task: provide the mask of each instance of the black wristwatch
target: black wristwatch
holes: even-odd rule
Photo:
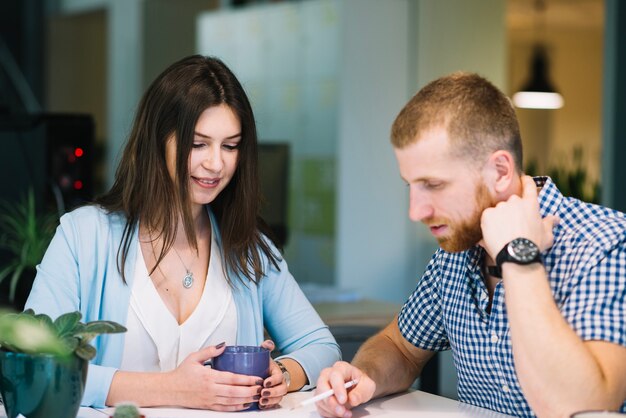
[[[512,262],[521,265],[526,265],[538,262],[542,263],[541,253],[537,245],[529,239],[523,238],[516,238],[503,247],[496,257],[496,267],[501,270],[502,264],[506,262]]]

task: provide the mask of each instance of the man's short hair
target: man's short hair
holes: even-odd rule
[[[394,121],[391,132],[391,141],[393,146],[400,149],[419,140],[420,136],[428,130],[443,127],[447,132],[453,154],[481,163],[490,154],[498,150],[507,150],[512,154],[518,172],[522,171],[522,145],[517,118],[510,99],[485,78],[473,73],[457,72],[432,81],[420,90],[405,106]]]

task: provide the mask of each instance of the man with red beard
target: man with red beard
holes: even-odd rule
[[[549,177],[529,177],[522,173],[522,147],[516,115],[509,99],[489,82],[476,74],[456,73],[430,82],[409,101],[393,123],[391,136],[401,176],[409,187],[409,217],[426,225],[442,247],[433,256],[421,280],[395,320],[361,347],[352,363],[340,362],[322,372],[317,385],[318,393],[332,388],[335,395],[316,404],[321,415],[350,417],[352,408],[376,397],[407,390],[436,351],[452,349],[458,377],[458,397],[463,402],[517,416],[566,417],[578,410],[626,410],[626,218],[623,213],[563,196]],[[353,378],[359,382],[348,393],[342,384]]]

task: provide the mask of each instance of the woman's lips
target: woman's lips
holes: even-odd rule
[[[192,177],[192,180],[199,186],[206,189],[209,189],[217,187],[221,179],[217,178],[211,179]]]

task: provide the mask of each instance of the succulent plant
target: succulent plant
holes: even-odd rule
[[[36,314],[30,309],[20,313],[8,313],[0,314],[0,350],[32,354],[51,354],[59,356],[68,356],[73,353],[84,360],[91,360],[96,354],[96,350],[90,343],[95,337],[101,334],[126,332],[126,328],[114,321],[94,321],[86,323],[79,322],[82,316],[78,311],[63,314],[53,321],[47,314]]]
[[[114,413],[113,418],[139,418],[142,416],[139,411],[136,405],[131,403],[121,403],[116,406]]]

